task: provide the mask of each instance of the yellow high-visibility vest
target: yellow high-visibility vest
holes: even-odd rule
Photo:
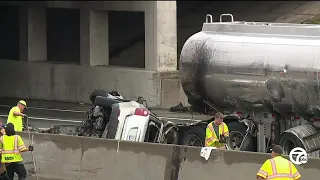
[[[4,135],[0,137],[0,145],[1,157],[1,161],[2,163],[19,162],[23,161],[23,159],[20,153],[20,152],[25,150],[27,149],[21,137],[22,136],[16,135],[11,136],[5,135]]]
[[[8,120],[7,118],[7,123],[12,123],[14,126],[14,130],[17,132],[19,132],[23,131],[23,126],[22,117],[20,116],[16,116],[12,113],[17,112],[21,112],[19,108],[16,106],[10,109],[12,110],[9,111]]]
[[[206,129],[206,133],[205,146],[208,147],[213,147],[220,148],[225,146],[225,143],[220,143],[218,142],[218,138],[214,129],[213,124],[215,122],[210,122],[212,123],[209,123]],[[229,131],[228,128],[226,124],[222,122],[219,126],[219,136],[223,135],[222,134],[226,137],[230,136],[229,135]]]
[[[301,176],[299,172],[298,172],[296,168],[292,163],[292,162],[280,156],[277,156],[277,157],[270,159],[266,160],[258,172],[257,175],[265,179],[272,180],[296,180],[300,178],[301,178]]]

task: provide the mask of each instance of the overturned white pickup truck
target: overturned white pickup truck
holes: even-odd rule
[[[204,127],[199,129],[193,128],[196,123],[186,123],[176,124],[169,121],[161,120],[153,113],[144,106],[142,101],[125,100],[119,93],[114,91],[107,93],[102,90],[96,90],[90,95],[90,99],[94,106],[87,111],[87,116],[79,127],[72,125],[61,125],[55,126],[45,131],[40,131],[45,133],[62,134],[92,137],[143,142],[160,143],[177,144],[193,146],[203,146],[205,135],[204,129],[208,122],[200,122],[196,124]],[[194,136],[194,130],[199,132],[195,132],[200,136]]]

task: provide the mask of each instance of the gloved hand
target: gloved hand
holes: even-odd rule
[[[219,143],[226,143],[226,140],[224,138],[220,138],[222,139],[219,139]]]
[[[220,137],[219,142],[222,143],[226,143],[226,140],[224,135],[222,134]]]
[[[34,149],[34,147],[30,145],[29,145],[28,149],[29,151],[33,151]]]

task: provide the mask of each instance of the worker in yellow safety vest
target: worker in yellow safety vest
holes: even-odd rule
[[[213,121],[207,125],[206,131],[205,146],[208,147],[215,147],[221,149],[226,149],[225,142],[226,144],[226,142],[225,138],[229,136],[229,132],[228,127],[223,121],[223,114],[219,112],[218,111],[215,115],[215,117],[214,121]]]
[[[5,163],[2,163],[1,161],[0,166],[0,180],[7,180],[9,179],[6,172]],[[2,121],[1,117],[0,120],[0,125],[1,123],[0,128],[0,137],[5,134],[5,126]],[[1,158],[1,153],[0,155],[0,160]]]
[[[27,106],[26,102],[24,100],[20,100],[17,104],[17,106],[12,107],[10,111],[9,112],[7,123],[12,123],[14,126],[15,127],[15,131],[20,132],[23,130],[23,126],[22,117],[26,117],[27,115],[22,113]]]
[[[257,174],[257,180],[266,180],[264,179],[273,180],[298,180],[302,177],[301,176],[292,162],[282,157],[283,151],[282,147],[278,145],[275,145],[272,149],[271,157],[273,158],[266,160],[260,169]]]
[[[13,180],[15,172],[18,176],[18,180],[25,180],[27,175],[27,173],[25,167],[23,163],[23,159],[21,155],[21,152],[29,151],[33,151],[33,146],[29,146],[29,148],[26,148],[22,139],[21,136],[15,134],[14,126],[12,123],[8,123],[5,128],[6,134],[0,137],[1,162],[2,163],[4,163],[6,167],[7,176],[8,176],[10,180]]]

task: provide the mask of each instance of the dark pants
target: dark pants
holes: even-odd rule
[[[17,163],[12,163],[7,165],[6,167],[7,175],[9,179],[9,180],[13,180],[14,178],[14,174],[15,172],[18,176],[18,180],[25,180],[27,176],[27,174],[24,164],[21,162],[15,162]]]
[[[2,173],[0,175],[0,180],[10,180],[6,172]]]

